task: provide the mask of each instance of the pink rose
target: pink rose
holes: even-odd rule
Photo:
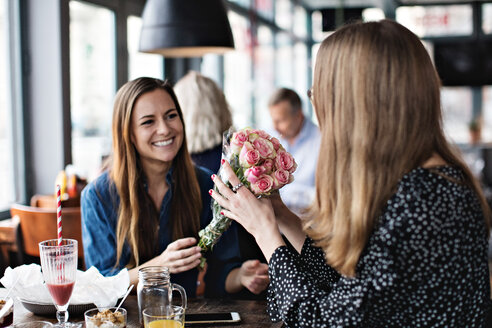
[[[257,130],[251,130],[248,136],[248,140],[251,144],[252,143],[259,138],[260,138],[259,133],[258,135]]]
[[[244,176],[248,179],[246,180],[252,184],[256,183],[260,176],[265,172],[265,168],[261,166],[253,166],[244,171]]]
[[[262,130],[254,130],[254,133],[258,134],[261,138],[267,139],[267,140],[271,138],[271,136],[266,132]]]
[[[259,177],[259,178],[256,182],[251,184],[251,191],[256,195],[268,193],[271,191],[274,183],[274,179],[271,176],[264,174]]]
[[[290,182],[290,178],[291,176],[289,172],[285,170],[279,169],[273,173],[274,183],[274,188],[277,189],[278,189],[287,184]]]
[[[283,150],[279,150],[281,151],[277,152],[277,157],[275,158],[275,162],[277,169],[281,169],[285,170],[290,172],[288,173],[293,173],[297,167],[297,164],[296,164],[294,159],[291,154]]]
[[[242,148],[244,143],[248,140],[248,134],[243,131],[239,131],[234,133],[231,139],[231,151],[235,154],[239,154]]]
[[[239,155],[239,162],[242,167],[248,168],[258,163],[261,157],[260,156],[259,152],[248,142],[244,142],[244,143]]]
[[[269,174],[273,171],[274,165],[274,161],[271,159],[267,159],[263,162],[262,166],[265,170],[264,173]]]
[[[248,127],[244,128],[240,130],[247,134],[248,135],[254,131],[252,128]]]
[[[281,146],[280,142],[277,138],[273,137],[269,139],[271,140],[269,141],[273,144],[275,151],[278,151],[279,150]]]
[[[259,152],[261,157],[265,159],[268,158],[275,158],[276,153],[275,152],[273,144],[268,140],[260,137],[261,138],[258,138],[252,143],[255,149]]]

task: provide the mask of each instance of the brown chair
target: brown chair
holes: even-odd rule
[[[56,199],[56,195],[48,195],[36,194],[31,197],[30,204],[32,207],[49,208],[57,208]],[[62,208],[76,207],[80,207],[80,196],[76,197],[70,198],[62,200]]]
[[[19,222],[16,234],[16,240],[19,258],[19,263],[30,263],[34,262],[39,263],[39,242],[45,240],[57,238],[57,215],[56,208],[42,208],[15,204],[11,206],[10,212],[12,217],[18,216]],[[62,232],[63,238],[72,239],[76,239],[78,242],[79,268],[84,269],[84,262],[81,227],[81,216],[80,207],[62,207]]]

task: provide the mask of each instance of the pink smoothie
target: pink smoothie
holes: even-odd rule
[[[70,298],[74,286],[74,282],[68,282],[70,283],[60,284],[51,284],[47,283],[47,286],[50,293],[51,294],[54,301],[57,305],[63,305],[67,304]]]

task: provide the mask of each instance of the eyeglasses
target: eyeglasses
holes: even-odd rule
[[[313,89],[311,86],[311,88],[307,90],[307,95],[310,101],[314,100],[313,99]]]

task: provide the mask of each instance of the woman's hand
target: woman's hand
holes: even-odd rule
[[[254,294],[259,294],[265,290],[270,282],[268,274],[268,265],[257,260],[248,260],[243,263],[240,269],[239,277],[240,276],[241,285],[248,289],[248,290]]]
[[[197,242],[195,238],[189,237],[191,238],[185,238],[179,239],[169,244],[166,249],[159,255],[139,266],[129,270],[130,284],[138,284],[138,270],[141,268],[151,266],[164,266],[169,268],[170,273],[178,273],[190,270],[200,264],[201,252],[201,247],[195,246]]]
[[[201,256],[201,247],[195,246],[197,242],[195,238],[181,238],[169,244],[164,252],[155,258],[160,263],[157,265],[169,267],[170,273],[174,273],[173,274],[187,271],[199,265]]]
[[[244,288],[247,288],[252,293],[257,295],[266,289],[269,283],[268,270],[268,265],[257,260],[249,260],[244,262],[240,267],[232,270],[229,274],[226,280],[226,291],[231,294],[239,292]]]
[[[214,176],[214,181],[220,193],[211,190],[211,196],[224,208],[223,215],[236,221],[244,227],[248,232],[254,236],[263,253],[268,261],[276,248],[285,244],[281,236],[275,219],[275,215],[270,200],[265,198],[257,199],[246,187],[240,187],[235,193],[225,185],[218,176]],[[239,184],[239,180],[232,170],[228,163],[224,161],[223,168],[229,179],[230,183],[234,186]]]

